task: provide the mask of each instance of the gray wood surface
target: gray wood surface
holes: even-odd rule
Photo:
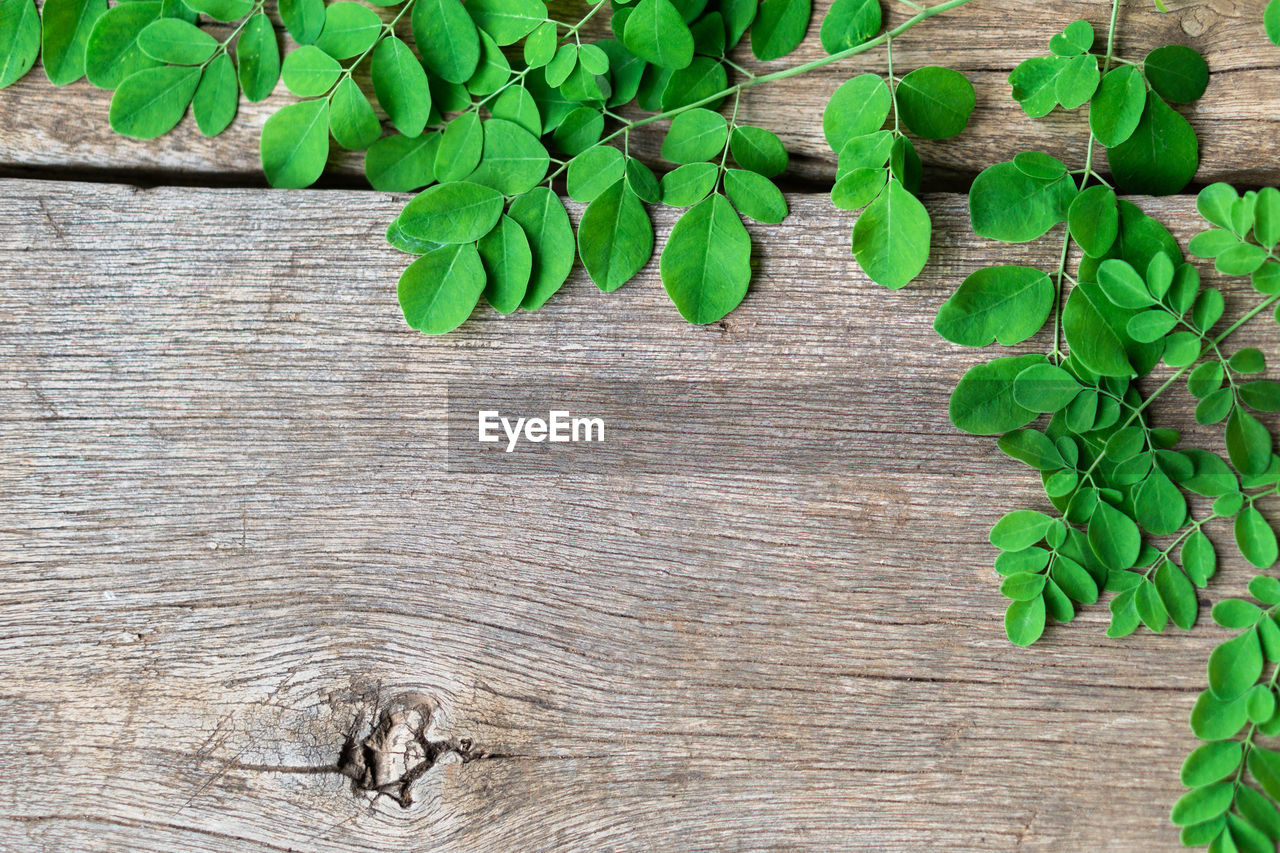
[[[688,327],[665,299],[653,265],[618,294],[601,294],[579,272],[543,312],[503,319],[483,309],[455,335],[427,339],[402,326],[393,287],[405,259],[379,239],[401,200],[377,193],[192,189],[5,181],[0,248],[0,638],[0,847],[18,851],[1024,850],[1179,850],[1166,816],[1191,739],[1186,722],[1210,648],[1226,634],[1203,618],[1195,632],[1105,640],[1106,608],[1095,606],[1027,651],[1006,643],[987,529],[1007,508],[1044,506],[1035,477],[983,439],[955,433],[944,412],[955,379],[985,354],[947,345],[930,329],[935,310],[967,271],[995,261],[1054,262],[1052,241],[1009,249],[972,238],[961,198],[934,195],[935,261],[919,284],[894,294],[869,284],[846,251],[850,219],[816,196],[792,196],[792,218],[758,235],[759,270],[750,296],[723,324]],[[795,380],[797,422],[833,447],[829,474],[761,475],[745,457],[731,476],[694,465],[677,475],[505,478],[447,474],[443,457],[443,390],[450,379],[721,378],[743,383]],[[1190,199],[1144,201],[1185,239],[1199,226]],[[1232,556],[1209,591],[1213,599],[1240,592],[1252,572]],[[1273,354],[1279,335],[1268,320],[1239,336]],[[833,380],[846,386],[836,399],[805,390]],[[1185,400],[1164,421],[1187,426]],[[658,213],[660,243],[672,217]]]
[[[933,170],[968,175],[1028,148],[1040,148],[1072,162],[1082,159],[1087,130],[1084,112],[1030,120],[1011,97],[1006,75],[1020,60],[1046,52],[1048,39],[1074,17],[1090,19],[1103,36],[1111,4],[1105,0],[1035,3],[1023,0],[978,0],[907,33],[895,50],[895,68],[900,74],[926,64],[946,64],[965,72],[974,83],[979,102],[966,132],[956,139],[921,143],[921,156]],[[105,170],[155,183],[261,180],[257,143],[263,122],[278,108],[295,100],[282,86],[260,105],[244,102],[230,130],[210,140],[200,135],[189,117],[174,131],[155,141],[126,140],[113,133],[105,120],[111,93],[93,89],[86,81],[55,89],[39,69],[0,94],[0,170],[54,169]],[[1197,130],[1202,148],[1201,184],[1224,179],[1263,185],[1280,183],[1280,50],[1267,41],[1261,27],[1263,0],[1199,0],[1168,3],[1170,13],[1158,14],[1149,0],[1128,0],[1123,8],[1119,54],[1137,60],[1151,49],[1167,43],[1190,44],[1205,54],[1213,74],[1207,95],[1197,104],[1180,108]],[[792,178],[829,182],[834,172],[834,157],[821,134],[821,112],[837,85],[859,72],[884,69],[884,54],[878,50],[799,77],[753,89],[743,99],[740,117],[780,132],[793,154]],[[829,0],[817,0],[808,39],[792,56],[763,66],[770,70],[823,56],[816,34]],[[362,181],[363,155],[333,148],[331,173]],[[660,123],[634,135],[634,149],[655,163],[664,128]],[[895,22],[911,11],[902,3],[885,3]],[[744,44],[734,57],[757,70]],[[602,21],[595,21],[594,36],[609,34]]]

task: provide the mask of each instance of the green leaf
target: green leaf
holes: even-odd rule
[[[1269,250],[1274,250],[1280,242],[1280,189],[1273,187],[1266,187],[1258,191],[1255,206],[1254,237],[1261,245]]]
[[[125,78],[142,69],[156,67],[159,63],[144,54],[137,43],[138,34],[161,14],[161,3],[135,0],[112,7],[99,18],[90,35],[85,52],[85,72],[90,83],[98,88],[117,89]],[[38,22],[32,45],[39,44]],[[0,72],[0,82],[5,76]],[[0,34],[5,28],[0,25]]]
[[[202,13],[215,20],[225,22],[237,21],[249,15],[253,10],[253,0],[183,0],[184,4],[194,11]]]
[[[198,128],[204,136],[213,136],[222,132],[233,120],[238,108],[239,88],[233,62],[225,53],[214,58],[206,67],[192,100],[192,112]]]
[[[281,188],[303,188],[315,182],[323,172],[329,149],[329,105],[326,99],[318,99],[285,106],[268,118],[263,128],[260,143],[260,153],[264,171],[271,186]]]
[[[488,187],[468,182],[449,182],[430,187],[419,194],[407,204],[397,219],[402,230],[409,236],[439,244],[454,244],[474,242],[484,236],[497,224],[502,212],[504,199],[501,193]]]
[[[1124,335],[1128,320],[1125,312],[1119,312],[1102,298],[1098,285],[1081,282],[1070,293],[1062,317],[1063,329],[1072,357],[1093,372],[1103,376],[1128,377],[1135,372],[1125,345]]]
[[[788,214],[788,206],[782,193],[769,179],[754,172],[736,169],[727,169],[722,177],[725,194],[741,214],[757,221],[768,224],[777,224],[782,222]]]
[[[628,185],[643,202],[656,203],[662,201],[662,187],[652,170],[637,158],[627,158],[625,166],[625,177]]]
[[[437,154],[435,168],[437,179],[443,182],[458,181],[472,173],[479,165],[483,154],[485,134],[478,113],[474,112],[466,112],[451,120],[445,129]]]
[[[756,17],[751,28],[751,49],[757,59],[767,61],[779,58],[789,53],[799,45],[803,39],[811,16],[811,0],[761,0]]]
[[[1249,772],[1269,796],[1274,799],[1280,798],[1280,754],[1257,744],[1253,744],[1246,759]]]
[[[329,132],[333,134],[334,141],[344,148],[358,151],[372,145],[381,132],[378,118],[365,94],[351,77],[344,77],[329,97]]]
[[[474,244],[446,245],[426,253],[411,264],[399,278],[398,297],[407,324],[413,329],[430,334],[442,334],[457,328],[471,315],[485,287],[487,277],[479,254]]]
[[[41,47],[41,20],[34,3],[29,0],[0,0],[0,88],[8,86],[26,74],[34,64]]]
[[[1213,741],[1223,740],[1233,737],[1247,721],[1246,703],[1242,698],[1228,702],[1216,698],[1211,691],[1207,690],[1200,694],[1192,711],[1190,722],[1193,733],[1202,740]]]
[[[838,178],[831,192],[832,205],[841,210],[856,210],[869,204],[883,192],[889,177],[889,170],[881,167],[875,168],[855,168],[848,171]]]
[[[718,167],[712,163],[691,163],[677,168],[663,176],[661,183],[661,199],[664,204],[675,207],[687,207],[705,199],[716,185],[719,173]]]
[[[1276,707],[1276,698],[1269,686],[1262,684],[1257,684],[1248,693],[1248,714],[1251,721],[1257,724],[1265,723],[1273,717]]]
[[[603,132],[604,118],[599,110],[588,107],[579,107],[570,112],[554,131],[554,140],[561,150],[571,156],[575,156],[598,142]]]
[[[546,81],[549,86],[558,88],[567,80],[576,67],[578,58],[578,49],[576,45],[565,44],[560,46],[553,57],[547,64],[544,72]]]
[[[1114,147],[1126,141],[1136,129],[1141,119],[1146,104],[1146,89],[1141,72],[1135,66],[1124,65],[1110,71],[1103,77],[1096,93],[1090,102],[1089,111],[1090,128],[1099,141],[1108,148]]]
[[[42,25],[41,43],[41,58],[47,77],[55,86],[66,85],[79,79],[85,73],[85,52],[90,35],[96,22],[107,10],[106,0],[45,0],[38,26]],[[34,14],[34,8],[26,9],[31,4],[9,1],[0,5],[0,44],[10,60],[30,45],[22,40],[29,37],[30,29],[25,36],[16,31],[10,34],[9,29],[21,25],[25,16]],[[7,85],[3,79],[12,72],[6,61],[0,61],[0,86]],[[7,17],[16,13],[11,22]]]
[[[921,272],[928,260],[931,235],[931,222],[923,204],[896,179],[890,179],[885,191],[867,207],[855,224],[852,235],[852,251],[863,270],[873,281],[891,289],[897,289],[906,285]]]
[[[467,177],[469,181],[491,187],[508,196],[520,195],[534,188],[545,178],[550,161],[549,154],[539,139],[517,124],[499,119],[490,119],[482,124],[484,137],[482,158],[478,168]]]
[[[1272,841],[1280,839],[1280,813],[1268,798],[1247,786],[1241,786],[1236,793],[1236,811],[1264,833]],[[1263,853],[1268,853],[1265,844],[1262,848]]]
[[[1196,531],[1189,536],[1182,546],[1181,557],[1184,569],[1190,578],[1197,586],[1204,587],[1216,571],[1216,555],[1211,542],[1203,533]]]
[[[1238,390],[1241,401],[1250,407],[1258,411],[1269,412],[1280,411],[1280,384],[1270,380],[1259,380],[1239,385]]]
[[[430,113],[432,102],[428,81],[423,67],[406,43],[392,35],[381,41],[372,53],[371,68],[372,85],[379,103],[397,130],[406,137],[418,137],[426,126]]]
[[[113,129],[122,135],[140,139],[153,139],[169,131],[181,120],[197,88],[202,72],[199,67],[166,66],[139,71],[124,80],[112,97],[108,118]]]
[[[901,79],[896,90],[899,113],[902,120],[912,132],[925,139],[941,139],[956,136],[964,129],[976,103],[973,86],[963,74],[948,68],[929,66],[911,72]]]
[[[662,145],[662,156],[673,163],[685,164],[709,160],[721,154],[728,139],[727,120],[721,115],[706,109],[697,108],[678,114],[673,120]]]
[[[1067,61],[1060,57],[1052,56],[1050,57],[1034,57],[1020,63],[1011,73],[1008,78],[1013,90],[1012,95],[1021,105],[1024,111],[1033,118],[1047,115],[1057,105],[1056,82]]]
[[[1122,308],[1133,309],[1141,309],[1157,303],[1150,293],[1145,281],[1129,263],[1119,259],[1109,259],[1102,262],[1097,271],[1097,280],[1107,298],[1114,304]]]
[[[330,130],[334,139],[340,146],[352,150],[360,150],[369,146],[379,137],[381,129],[374,110],[354,79],[348,76],[343,78],[330,97]]]
[[[678,69],[688,66],[692,61],[694,53],[694,40],[689,28],[675,6],[668,0],[640,0],[628,18],[621,37],[623,43],[630,52],[661,68]]]
[[[587,207],[580,221],[578,231],[578,252],[589,275],[602,291],[611,292],[629,281],[649,260],[653,253],[654,237],[652,225],[642,203],[619,176],[614,184],[594,199]]]
[[[1234,372],[1244,374],[1253,374],[1263,372],[1265,368],[1265,356],[1258,348],[1248,347],[1237,351],[1229,357],[1228,364]]]
[[[1182,45],[1169,45],[1150,51],[1143,62],[1143,69],[1147,79],[1156,93],[1165,99],[1177,103],[1188,103],[1197,100],[1204,94],[1209,78],[1209,71],[1204,59],[1197,51]]]
[[[526,310],[537,310],[563,285],[572,268],[575,256],[574,234],[568,214],[558,196],[549,187],[539,186],[514,201],[508,211],[508,215],[521,226],[528,238],[533,256],[533,269],[529,287],[520,306]]]
[[[845,82],[835,91],[823,112],[823,128],[825,136],[832,150],[839,153],[847,142],[855,137],[864,136],[880,129],[884,124],[890,112],[892,96],[886,83],[879,75],[867,73],[857,76]]]
[[[721,7],[723,12],[726,28],[726,48],[732,48],[740,41],[743,35],[754,20],[758,12],[758,0],[721,0]]]
[[[1039,572],[1048,566],[1052,553],[1042,548],[1030,547],[1016,551],[1003,551],[997,555],[994,564],[996,571],[1003,576],[1024,572]]]
[[[1195,589],[1190,580],[1170,562],[1165,560],[1157,569],[1154,575],[1154,583],[1161,601],[1171,620],[1181,629],[1188,630],[1194,627],[1197,620],[1199,603]]]
[[[1234,773],[1244,758],[1241,743],[1234,741],[1220,741],[1203,744],[1188,755],[1181,768],[1181,780],[1183,785],[1192,788],[1201,787],[1221,780]]]
[[[1066,407],[1083,388],[1071,374],[1056,365],[1048,364],[1031,365],[1014,379],[1014,396],[1016,403],[1034,412],[1051,413]]]
[[[1016,601],[1027,601],[1031,599],[1040,597],[1047,580],[1044,574],[1016,573],[1005,578],[1000,585],[1001,594]]]
[[[1232,411],[1226,428],[1226,444],[1229,458],[1236,470],[1246,475],[1257,475],[1265,471],[1270,464],[1272,445],[1270,433],[1258,420],[1242,408],[1237,406]]]
[[[281,61],[274,28],[265,13],[257,13],[249,19],[236,44],[236,57],[241,87],[250,103],[261,101],[270,95],[280,77]]]
[[[324,0],[279,0],[278,11],[288,32],[299,45],[313,45],[320,35],[325,23],[325,7]]]
[[[1099,595],[1097,583],[1087,570],[1074,560],[1059,554],[1054,559],[1051,571],[1052,578],[1072,599],[1086,605],[1095,603]]]
[[[512,76],[510,63],[501,49],[488,33],[480,31],[481,47],[481,58],[476,71],[466,83],[466,88],[470,94],[478,96],[490,95],[497,92],[508,83]],[[567,85],[563,91],[568,92]]]
[[[1219,700],[1229,701],[1243,694],[1256,683],[1262,671],[1264,660],[1257,632],[1250,628],[1240,635],[1217,646],[1210,655],[1208,666],[1208,678],[1210,689]]]
[[[967,371],[954,390],[950,399],[949,412],[952,422],[958,429],[973,434],[997,435],[1023,427],[1035,420],[1037,414],[1017,404],[1013,392],[1013,381],[1024,369],[1045,359],[1040,355],[997,358],[985,364],[976,365]]]
[[[1067,166],[1055,157],[1040,151],[1027,151],[1016,154],[1012,161],[1019,170],[1030,177],[1042,180],[1052,180],[1067,174]]]
[[[1178,826],[1187,826],[1209,820],[1220,815],[1230,807],[1233,797],[1234,785],[1230,782],[1221,782],[1193,789],[1177,801],[1171,812],[1171,821]]]
[[[970,214],[974,231],[982,236],[1007,242],[1028,242],[1041,236],[1058,223],[1063,221],[1077,192],[1074,182],[1067,176],[1048,181],[1032,178],[1010,162],[994,164],[980,173],[973,183],[969,197]]]
[[[1084,54],[1069,58],[1064,62],[1060,71],[1055,80],[1055,97],[1065,109],[1075,110],[1090,100],[1099,86],[1100,78],[1100,71],[1097,57],[1091,54]]]
[[[661,276],[668,294],[684,318],[691,323],[704,324],[719,320],[740,303],[746,294],[751,275],[751,242],[748,233],[727,199],[717,193],[684,212],[672,231],[660,259]]]
[[[1157,589],[1151,580],[1145,578],[1134,591],[1134,603],[1141,622],[1150,630],[1155,633],[1161,633],[1167,626],[1169,619],[1169,615],[1160,597]]]
[[[819,36],[821,44],[828,54],[834,54],[869,40],[879,31],[882,23],[882,13],[879,0],[834,0],[827,12],[822,23]]]
[[[497,226],[480,240],[477,246],[487,278],[484,296],[494,309],[503,314],[513,313],[519,307],[527,291],[532,273],[532,254],[528,239],[523,230],[512,218],[503,215]]]
[[[1095,185],[1082,190],[1070,204],[1067,217],[1069,229],[1072,237],[1081,247],[1086,254],[1095,257],[1102,257],[1112,248],[1119,233],[1119,217],[1116,193],[1110,187]]]
[[[301,97],[313,97],[327,93],[337,81],[343,68],[340,63],[313,45],[305,45],[290,52],[284,59],[281,73],[283,81],[290,92]]]
[[[1066,464],[1053,442],[1045,434],[1033,429],[1023,429],[1005,433],[998,441],[999,448],[1008,455],[1025,463],[1039,470],[1053,471],[1062,468]]]
[[[1006,611],[1005,623],[1006,633],[1011,642],[1019,646],[1028,646],[1035,642],[1042,634],[1045,626],[1046,610],[1044,599],[1038,596],[1028,601],[1013,601]]]
[[[1278,46],[1280,46],[1280,0],[1270,0],[1264,12],[1264,29],[1269,39]]]
[[[1178,324],[1178,317],[1159,308],[1133,315],[1126,326],[1127,334],[1137,342],[1149,343],[1159,340],[1169,333]]]
[[[547,20],[547,10],[542,0],[467,0],[466,8],[478,27],[486,32],[501,46],[513,44],[531,33]]]
[[[353,0],[340,0],[327,6],[325,26],[316,42],[317,47],[336,59],[348,59],[362,54],[374,45],[382,31],[382,23],[377,14],[367,7]],[[415,6],[416,13],[420,6]]]
[[[1047,515],[1033,510],[1016,510],[1005,514],[993,527],[989,536],[991,544],[1003,551],[1021,551],[1035,544],[1043,539],[1054,524],[1054,519]]]
[[[1139,125],[1128,139],[1120,145],[1107,149],[1108,162],[1118,186],[1128,192],[1155,195],[1166,195],[1179,192],[1193,178],[1198,167],[1198,141],[1190,124],[1153,91],[1148,97]]]
[[[1261,569],[1271,568],[1278,556],[1276,535],[1264,516],[1255,507],[1250,505],[1243,508],[1236,517],[1234,524],[1234,531],[1237,544],[1243,556],[1255,567]]]
[[[201,65],[211,58],[219,45],[213,37],[194,25],[183,20],[172,18],[161,18],[150,23],[138,35],[138,45],[145,54],[160,62],[182,65]]]
[[[733,130],[730,140],[730,150],[735,161],[743,168],[768,177],[773,177],[784,172],[788,164],[788,154],[780,139],[772,132],[762,128],[746,125],[739,125]]]
[[[1088,523],[1088,541],[1100,561],[1109,569],[1125,570],[1136,564],[1141,547],[1141,535],[1137,524],[1127,515],[1104,501],[1099,501]]]
[[[526,39],[523,48],[523,57],[527,66],[531,68],[545,67],[554,57],[558,49],[557,26],[554,21],[548,20],[536,27]]]
[[[543,131],[541,115],[536,101],[525,87],[517,85],[510,85],[492,103],[489,113],[495,118],[513,122],[536,136],[541,136]]]
[[[590,203],[623,178],[625,169],[624,157],[621,151],[609,145],[597,145],[583,152],[569,162],[567,170],[567,193],[572,199],[581,203]]]
[[[709,57],[698,56],[687,67],[674,71],[660,97],[660,105],[663,111],[671,110],[702,101],[725,90],[728,85],[727,73],[723,64]],[[721,102],[721,98],[705,104],[709,109],[717,109]]]
[[[1048,275],[1036,268],[1008,265],[980,269],[969,275],[953,295],[939,309],[934,328],[944,339],[966,346],[987,346],[994,340],[1005,346],[1011,346],[1027,339],[1042,327],[1052,309],[1054,290]]]
[[[462,4],[456,0],[417,0],[411,14],[412,28],[416,45],[427,68],[445,81],[461,84],[466,82],[474,73],[479,64],[481,47],[478,29]]]
[[[365,169],[367,177],[373,189],[390,192],[410,192],[435,182],[434,165],[441,137],[439,132],[429,132],[416,137],[409,137],[398,134],[390,135],[377,140],[370,146],[365,157]]]

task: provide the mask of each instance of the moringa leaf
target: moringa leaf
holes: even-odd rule
[[[406,137],[418,137],[426,126],[431,112],[432,100],[427,77],[422,65],[407,44],[394,36],[382,39],[373,52],[371,63],[371,81],[379,104],[387,114],[395,128]]]
[[[879,31],[882,23],[882,15],[880,0],[834,0],[827,12],[821,25],[819,37],[824,50],[830,54],[834,54],[869,40]]]
[[[728,200],[722,195],[714,194],[695,205],[683,214],[672,230],[660,259],[660,271],[664,286],[682,316],[691,323],[705,324],[717,321],[738,305],[745,297],[751,275],[751,241],[744,226]]]
[[[224,53],[215,58],[207,65],[192,99],[192,114],[201,133],[206,136],[212,136],[222,132],[234,118],[238,108],[240,90],[233,63],[230,57]]]
[[[972,85],[964,75],[951,69],[935,66],[915,69],[900,80],[896,90],[897,104],[902,120],[912,132],[925,139],[941,139],[955,136],[962,132],[976,103],[976,96]]]
[[[464,6],[456,0],[417,0],[411,14],[412,29],[416,45],[427,68],[446,82],[463,84],[472,76],[479,64],[481,49],[479,32]]]
[[[276,188],[302,188],[314,183],[323,172],[329,149],[329,105],[328,100],[320,99],[292,104],[282,108],[268,118],[263,128],[260,143],[260,156],[268,182]]]
[[[112,96],[108,119],[113,129],[122,135],[140,139],[151,139],[167,133],[182,119],[199,83],[202,72],[200,67],[166,66],[138,71],[126,78]]]
[[[896,179],[890,179],[885,190],[864,211],[854,226],[852,236],[852,251],[863,271],[875,282],[891,289],[902,288],[918,275],[928,260],[931,234],[931,222],[923,204]]]
[[[1194,176],[1199,164],[1198,143],[1194,132],[1185,119],[1177,113],[1155,92],[1150,92],[1140,122],[1132,134],[1120,145],[1107,149],[1108,161],[1118,186],[1129,192],[1154,195],[1166,195],[1179,192]]]
[[[969,275],[953,295],[939,309],[934,326],[939,335],[954,343],[974,347],[991,345],[993,340],[1010,347],[1027,339],[1042,327],[1052,309],[1054,288],[1047,274],[1035,268],[1012,265],[982,268]]]
[[[454,330],[468,318],[478,303],[486,284],[486,275],[479,253],[473,244],[445,245],[426,253],[411,264],[399,278],[398,298],[407,324],[413,329],[430,334],[441,334]]]
[[[808,26],[811,14],[810,0],[760,0],[759,9],[751,28],[751,49],[757,60],[768,61],[782,57],[794,50],[802,41]]]
[[[578,228],[578,250],[588,274],[602,291],[611,292],[629,281],[652,257],[654,242],[653,228],[644,206],[620,176],[615,183],[591,201],[584,212]]]
[[[45,0],[38,23],[34,26],[22,23],[27,15],[34,15],[34,7],[9,0],[0,6],[0,48],[13,58],[30,49],[29,39],[32,28],[40,32],[41,58],[47,78],[55,86],[66,85],[79,79],[85,74],[85,54],[89,38],[98,20],[107,10],[106,0]],[[5,61],[0,61],[0,88],[7,84],[4,79],[12,72]],[[29,29],[25,35],[20,30],[24,25]],[[18,13],[10,22],[6,16]],[[33,51],[30,59],[36,58]]]

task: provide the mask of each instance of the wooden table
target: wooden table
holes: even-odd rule
[[[809,850],[1180,850],[1168,819],[1182,758],[1195,744],[1186,724],[1210,648],[1227,634],[1206,617],[1194,631],[1106,640],[1102,604],[1025,650],[1006,642],[987,529],[1006,509],[1046,506],[1036,478],[986,440],[956,433],[944,413],[954,381],[985,354],[947,345],[930,328],[937,308],[967,272],[993,262],[1053,263],[1052,244],[995,247],[969,231],[963,195],[933,194],[934,262],[915,286],[892,294],[867,282],[847,252],[852,216],[832,209],[822,190],[834,167],[817,131],[820,106],[839,82],[877,57],[750,93],[745,118],[783,130],[796,154],[787,222],[753,229],[760,265],[748,300],[718,325],[686,326],[663,294],[654,263],[620,293],[601,295],[579,270],[544,311],[505,319],[483,309],[455,335],[427,339],[403,327],[393,285],[405,261],[380,236],[404,199],[359,188],[359,158],[338,159],[326,190],[263,190],[255,145],[262,120],[290,97],[282,89],[215,140],[201,139],[189,121],[155,144],[121,140],[105,126],[107,95],[82,83],[54,91],[38,71],[0,95],[0,324],[1,769],[0,846],[7,850],[258,851]],[[449,474],[443,458],[446,383],[495,375],[537,383],[545,377],[795,382],[797,422],[832,446],[829,472],[757,473],[750,455],[663,474],[520,477]],[[980,105],[964,138],[924,146],[936,187],[959,189],[980,168],[1032,145],[1078,160],[1085,140],[1078,117],[1027,120],[1008,96],[1006,73],[1075,15],[1104,23],[1109,3],[982,0],[903,39],[899,68],[944,61],[970,73]],[[1127,2],[1120,48],[1131,56],[1172,40],[1203,49],[1215,74],[1205,101],[1186,110],[1202,141],[1201,182],[1275,183],[1280,166],[1280,54],[1260,36],[1261,0],[1180,2],[1165,16]],[[1139,202],[1186,240],[1201,227],[1191,195]],[[1240,593],[1253,572],[1233,555],[1208,591],[1210,601]],[[1240,340],[1276,353],[1276,327],[1257,323]],[[1159,416],[1203,440],[1182,399]],[[655,210],[660,249],[673,217]]]

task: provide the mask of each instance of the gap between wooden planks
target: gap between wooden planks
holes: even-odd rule
[[[264,184],[257,153],[260,130],[267,117],[295,99],[282,85],[260,105],[242,101],[238,117],[227,132],[208,140],[200,135],[189,117],[174,131],[155,141],[126,140],[110,130],[106,117],[111,93],[94,89],[85,81],[55,89],[37,67],[19,83],[0,91],[0,172],[74,177],[100,172],[140,183]],[[977,105],[966,132],[954,139],[918,144],[926,169],[964,177],[1026,149],[1040,149],[1080,166],[1088,133],[1085,110],[1030,120],[1011,97],[1006,75],[1023,59],[1046,53],[1049,38],[1076,17],[1091,20],[1102,40],[1111,9],[1108,0],[1036,3],[1020,0],[979,0],[933,19],[907,33],[894,48],[899,74],[923,65],[944,64],[962,70],[976,86]],[[1280,184],[1280,50],[1267,40],[1261,25],[1262,3],[1225,0],[1173,3],[1169,14],[1158,14],[1150,0],[1125,0],[1117,48],[1122,56],[1137,60],[1154,48],[1168,43],[1189,44],[1204,53],[1213,75],[1204,99],[1182,108],[1200,138],[1202,167],[1196,179],[1201,184],[1224,180],[1251,185]],[[793,156],[789,178],[830,183],[836,160],[821,134],[821,113],[836,86],[860,72],[885,72],[883,51],[873,51],[813,73],[752,89],[744,95],[738,118],[779,132]],[[804,44],[790,57],[764,64],[753,61],[745,41],[732,56],[752,69],[777,69],[823,56],[817,33],[830,2],[818,0]],[[632,151],[661,168],[658,152],[666,122],[639,129],[632,137]],[[363,155],[333,147],[330,174],[338,180],[363,181]],[[900,21],[912,11],[903,3],[885,3],[888,22]],[[598,18],[589,23],[590,38],[610,37],[606,21]],[[561,2],[556,9],[561,16],[578,15],[583,4]]]
[[[936,308],[968,271],[992,262],[1054,263],[1056,240],[1008,248],[973,238],[960,196],[928,196],[935,223],[934,260],[919,284],[893,294],[868,283],[847,252],[850,219],[820,198],[796,195],[784,225],[755,230],[760,268],[747,301],[719,325],[688,327],[664,297],[654,265],[617,294],[600,294],[579,271],[543,312],[503,319],[486,310],[448,338],[423,338],[402,326],[393,286],[406,258],[385,246],[380,234],[403,200],[375,193],[168,189],[6,180],[0,292],[0,673],[0,839],[7,850],[254,851],[816,849],[1178,850],[1166,811],[1179,794],[1178,765],[1195,743],[1186,724],[1210,648],[1226,635],[1204,616],[1196,631],[1105,640],[1106,607],[1095,606],[1027,651],[1006,642],[987,529],[1006,509],[1046,506],[1034,474],[981,438],[957,434],[946,421],[946,399],[962,371],[990,354],[949,346],[930,329]],[[794,381],[796,419],[832,444],[829,473],[764,477],[743,457],[734,476],[693,466],[676,476],[501,479],[443,471],[443,391],[448,380],[493,376]],[[421,738],[444,752],[394,799],[358,790],[339,773],[387,710],[435,709]],[[1141,200],[1185,241],[1200,226],[1190,199]],[[1241,593],[1252,573],[1215,529],[1224,559],[1210,599]],[[1265,317],[1238,338],[1275,354],[1278,331]],[[1191,407],[1182,399],[1162,422],[1187,427]],[[656,210],[660,248],[673,212]],[[1228,313],[1251,296],[1233,285]]]

